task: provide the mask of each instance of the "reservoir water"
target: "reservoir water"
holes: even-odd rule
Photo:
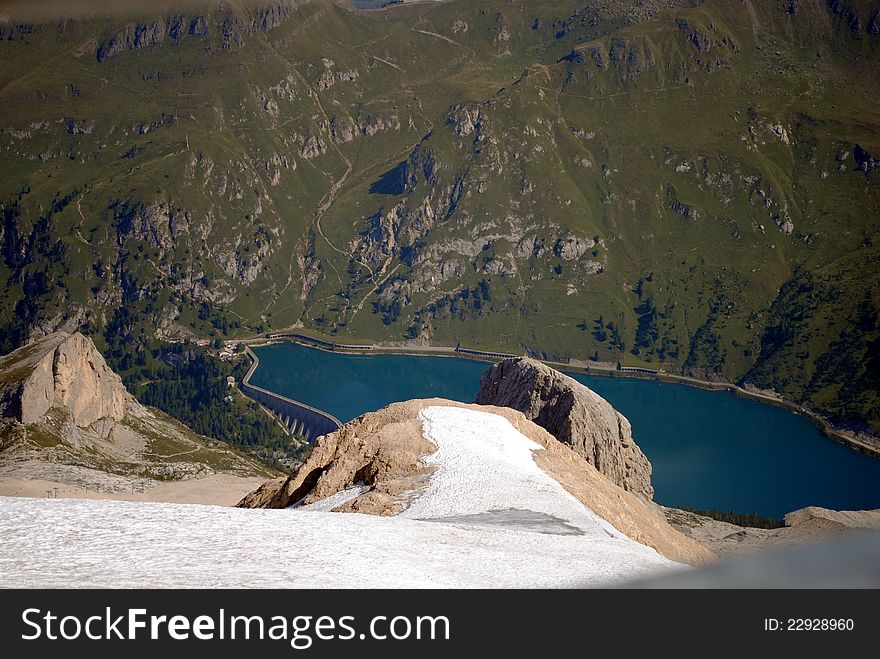
[[[734,396],[728,392],[714,392],[677,384],[569,373],[608,400],[632,422],[634,438],[654,466],[655,500],[662,504],[777,516],[812,504],[834,509],[880,509],[880,460],[859,453],[824,437],[813,423],[784,409]],[[348,355],[321,351],[294,344],[278,344],[255,349],[261,361],[250,382],[331,413],[344,422],[395,401],[436,396],[471,403],[478,391],[480,375],[490,364],[459,358],[388,355]]]

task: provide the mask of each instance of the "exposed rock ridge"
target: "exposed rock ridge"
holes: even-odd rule
[[[237,506],[247,508],[284,508],[296,504],[307,505],[359,484],[369,487],[369,491],[336,509],[341,512],[359,512],[367,514],[392,515],[402,512],[403,506],[397,496],[419,487],[419,481],[431,472],[420,463],[421,456],[434,452],[434,446],[422,436],[421,423],[415,416],[402,413],[407,404],[398,404],[360,417],[344,425],[337,431],[319,438],[307,461],[292,475],[269,481],[241,501]]]
[[[211,15],[199,15],[191,17],[176,15],[150,22],[130,23],[102,40],[94,54],[98,63],[125,52],[160,46],[167,36],[176,43],[185,38],[205,38],[215,29],[220,37],[223,48],[239,47],[243,45],[243,35],[269,31],[281,25],[301,5],[308,4],[314,0],[274,0],[252,8],[247,15],[239,15],[223,3],[217,4],[217,10]],[[207,10],[211,3],[204,3]]]
[[[810,506],[786,514],[784,520],[786,528],[798,528],[804,532],[818,534],[848,529],[852,530],[867,529],[880,531],[880,510],[838,511],[815,506]]]
[[[629,421],[600,396],[579,382],[535,360],[523,357],[506,359],[494,365],[482,375],[480,388],[475,403],[508,407],[518,410],[587,460],[592,465],[613,482],[627,490],[652,500],[651,465],[632,437],[632,430]]]

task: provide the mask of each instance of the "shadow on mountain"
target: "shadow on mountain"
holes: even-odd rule
[[[407,165],[406,161],[402,161],[396,167],[381,175],[381,177],[372,183],[369,189],[369,194],[380,194],[397,196],[403,194],[406,188],[406,183]]]

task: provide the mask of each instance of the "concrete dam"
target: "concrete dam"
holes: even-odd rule
[[[254,385],[250,384],[250,377],[259,365],[259,359],[250,348],[246,346],[246,352],[252,361],[251,366],[242,381],[240,387],[241,391],[278,416],[290,433],[305,440],[311,444],[320,436],[336,431],[343,424],[333,416],[322,411],[295,400],[288,398]]]

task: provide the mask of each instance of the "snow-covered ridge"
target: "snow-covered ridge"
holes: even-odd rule
[[[653,574],[671,564],[653,551],[631,542],[631,547],[612,540],[599,541],[579,535],[553,535],[377,516],[289,510],[249,510],[196,505],[81,500],[9,498],[0,499],[0,587],[233,587],[263,588],[500,587],[564,587],[592,585]]]
[[[425,463],[435,468],[427,488],[416,496],[401,517],[416,519],[441,518],[509,510],[528,511],[567,521],[585,533],[598,537],[606,536],[632,542],[570,494],[554,479],[538,467],[531,452],[544,449],[515,429],[507,419],[498,415],[464,408],[434,406],[425,408],[419,413],[425,437],[438,447],[424,459]]]
[[[253,510],[190,505],[97,501],[0,498],[0,585],[26,587],[558,587],[602,585],[656,573],[677,566],[652,549],[626,537],[587,508],[533,461],[533,451],[544,450],[500,415],[460,407],[428,406],[419,413],[424,436],[438,448],[423,460],[434,468],[425,487],[412,493],[407,510],[395,517],[328,512],[333,507],[363,492],[361,487],[346,489],[312,505],[297,508]]]

